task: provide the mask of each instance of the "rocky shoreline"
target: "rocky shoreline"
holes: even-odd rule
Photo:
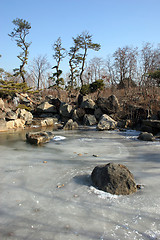
[[[108,98],[103,98],[99,97],[95,102],[88,96],[79,95],[75,103],[71,103],[61,102],[61,100],[50,95],[45,97],[45,99],[37,102],[26,94],[18,94],[11,102],[10,107],[7,106],[5,99],[0,99],[0,132],[5,132],[10,130],[25,129],[30,129],[34,127],[50,127],[54,130],[60,129],[69,130],[77,129],[79,125],[90,126],[96,125],[99,131],[119,129],[122,130],[129,128],[136,129],[146,133],[138,137],[142,140],[152,141],[160,137],[160,128],[159,111],[157,115],[152,116],[148,110],[141,107],[142,106],[126,105],[120,104],[116,96],[112,95]]]

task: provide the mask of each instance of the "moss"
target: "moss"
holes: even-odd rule
[[[17,108],[24,109],[27,111],[31,111],[31,108],[26,106],[25,104],[19,104],[17,107]]]

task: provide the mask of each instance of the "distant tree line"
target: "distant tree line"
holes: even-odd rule
[[[14,28],[12,32],[8,35],[15,40],[17,47],[21,49],[21,53],[17,56],[20,61],[20,66],[13,70],[14,74],[9,74],[0,68],[0,80],[7,81],[7,80],[20,81],[21,78],[23,83],[27,82],[30,86],[34,86],[38,89],[49,87],[61,87],[69,89],[80,87],[87,90],[86,84],[89,86],[87,91],[92,91],[97,88],[98,85],[100,89],[103,85],[110,86],[118,86],[121,88],[128,88],[137,84],[144,86],[148,86],[153,85],[160,86],[160,43],[155,47],[154,45],[148,42],[143,44],[141,50],[136,47],[125,46],[117,49],[114,53],[105,59],[96,57],[87,62],[88,50],[100,51],[101,45],[93,42],[92,37],[93,37],[89,32],[85,31],[73,38],[73,44],[68,51],[63,46],[61,36],[53,43],[53,57],[55,64],[52,68],[46,57],[40,55],[33,60],[28,67],[28,62],[29,48],[32,42],[27,42],[27,36],[31,28],[31,24],[27,21],[19,18],[13,20]],[[69,72],[65,77],[61,68],[61,63],[65,58],[68,60]],[[53,73],[48,73],[48,69],[52,69]]]

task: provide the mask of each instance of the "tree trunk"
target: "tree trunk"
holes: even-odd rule
[[[87,53],[87,47],[85,44],[85,50],[83,58],[81,71],[80,76],[81,85],[83,86],[84,84],[83,80],[83,76],[85,61]]]

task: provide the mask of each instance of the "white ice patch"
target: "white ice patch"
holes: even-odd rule
[[[60,141],[66,139],[66,137],[62,136],[54,136],[53,140],[56,141]]]
[[[94,193],[94,194],[98,195],[99,198],[104,199],[117,199],[118,197],[118,195],[114,195],[103,191],[97,189],[92,186],[90,188],[90,193]]]

